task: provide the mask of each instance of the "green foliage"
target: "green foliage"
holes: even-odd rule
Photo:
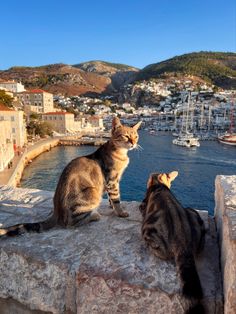
[[[95,115],[95,111],[91,106],[90,108],[87,112],[87,114],[91,115]]]
[[[144,68],[139,74],[138,79],[147,79],[159,77],[166,74],[170,73],[175,75],[179,74],[188,75],[192,75],[200,77],[206,81],[212,83],[219,86],[221,82],[227,78],[231,79],[236,80],[236,53],[207,52],[200,52],[198,53],[192,53],[179,56],[173,58],[162,62],[150,65]]]
[[[30,116],[30,120],[39,120],[40,119],[40,115],[39,114],[35,112],[31,112]]]
[[[28,134],[32,136],[39,135],[40,137],[44,137],[48,135],[51,136],[53,132],[51,125],[48,122],[35,120],[31,120],[27,126],[27,130]]]
[[[1,103],[7,106],[8,107],[12,107],[13,98],[9,95],[3,90],[0,90],[0,103]]]

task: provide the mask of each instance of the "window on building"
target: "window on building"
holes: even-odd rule
[[[15,121],[14,116],[11,116],[11,121]]]
[[[15,133],[15,128],[12,128],[12,133]]]

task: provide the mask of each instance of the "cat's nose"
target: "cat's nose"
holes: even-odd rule
[[[133,146],[134,144],[134,140],[133,139],[129,139],[129,141]]]

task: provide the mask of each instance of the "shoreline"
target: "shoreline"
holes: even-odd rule
[[[84,139],[82,138],[78,139],[62,136],[62,137],[46,139],[47,140],[41,140],[33,145],[28,147],[21,156],[14,156],[13,161],[13,169],[5,169],[0,172],[0,185],[6,185],[10,186],[15,187],[19,186],[25,167],[34,159],[43,153],[49,151],[53,148],[60,145],[63,146],[73,146],[88,145],[92,145],[97,146],[103,144],[106,140],[98,136],[90,139]]]

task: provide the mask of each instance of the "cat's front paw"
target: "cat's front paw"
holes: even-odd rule
[[[129,216],[128,212],[124,211],[122,211],[118,213],[118,216],[124,218],[129,217]]]
[[[101,215],[97,212],[92,212],[90,215],[90,221],[97,221],[101,219]]]

